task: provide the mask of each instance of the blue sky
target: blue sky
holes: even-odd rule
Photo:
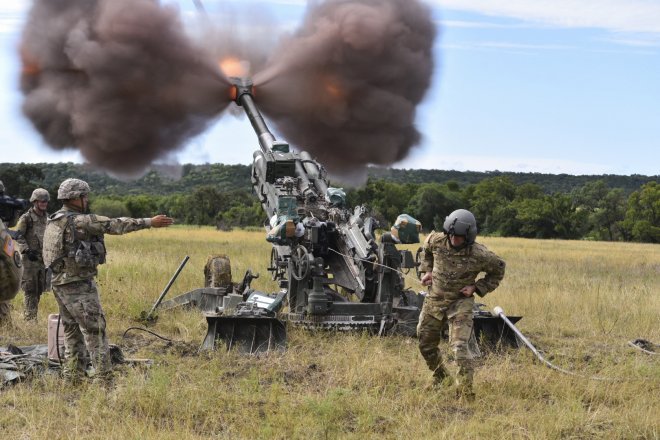
[[[440,31],[435,50],[437,67],[432,86],[418,111],[417,124],[424,141],[396,168],[428,168],[485,171],[489,170],[578,174],[660,175],[660,0],[427,0]],[[48,148],[21,113],[21,95],[18,89],[19,64],[16,50],[23,21],[31,3],[26,0],[5,0],[0,6],[0,162],[36,162],[83,161],[75,151],[56,152]],[[222,162],[248,164],[257,145],[248,120],[227,115],[167,160],[182,163]],[[272,35],[294,29],[305,12],[306,1],[204,0],[204,5],[211,14],[228,5],[239,11],[251,4],[273,16]],[[196,14],[192,0],[170,0],[163,3],[178,3],[185,20],[193,27]]]

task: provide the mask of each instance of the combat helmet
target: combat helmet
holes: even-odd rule
[[[44,201],[47,202],[50,200],[50,196],[49,192],[45,189],[41,188],[36,188],[33,192],[30,198],[30,202],[40,201]]]
[[[69,178],[62,182],[59,187],[57,196],[58,200],[65,200],[76,199],[89,194],[90,193],[90,189],[89,185],[85,181],[78,179],[73,178]]]
[[[459,209],[454,211],[446,217],[443,226],[444,232],[449,235],[454,235],[465,236],[468,244],[474,244],[478,232],[476,219],[470,211],[463,209]]]

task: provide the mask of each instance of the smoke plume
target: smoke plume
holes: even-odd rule
[[[314,3],[308,10],[302,26],[296,33],[283,39],[266,69],[254,76],[258,91],[257,100],[262,110],[270,118],[288,141],[308,151],[336,175],[353,175],[369,163],[387,165],[403,159],[421,137],[414,125],[415,107],[422,99],[430,83],[433,68],[432,49],[435,36],[435,29],[429,9],[416,0],[328,0]]]
[[[256,14],[250,14],[251,32],[242,35],[229,15],[225,23],[206,22],[215,29],[202,29],[203,49],[186,35],[176,9],[162,5],[156,0],[35,0],[23,33],[21,55],[23,60],[22,87],[25,96],[23,110],[50,146],[57,149],[77,148],[91,164],[125,176],[142,172],[153,160],[169,156],[191,137],[202,132],[229,104],[229,82],[225,75],[250,76],[251,72],[222,73],[217,63],[221,59],[232,68],[250,66],[257,87],[256,103],[287,141],[317,157],[334,175],[359,177],[368,163],[387,165],[402,159],[421,137],[414,124],[415,109],[429,86],[433,67],[432,48],[436,32],[429,9],[417,0],[328,0],[311,2],[299,31],[282,38],[278,45],[254,43],[258,40],[273,42],[271,31]]]
[[[140,172],[154,160],[179,147],[186,139],[203,131],[213,117],[217,116],[228,104],[227,81],[219,71],[214,58],[191,42],[185,34],[176,9],[160,5],[152,0],[35,0],[23,33],[21,52],[23,60],[22,88],[25,96],[23,110],[50,146],[57,148],[78,148],[86,159],[94,165],[125,175]]]

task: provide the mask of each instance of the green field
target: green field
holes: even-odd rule
[[[483,299],[489,308],[499,305],[512,315],[523,315],[518,327],[558,366],[583,375],[617,379],[602,381],[564,375],[540,365],[528,351],[521,349],[483,357],[475,377],[476,403],[457,401],[451,390],[425,392],[430,376],[413,339],[398,337],[377,338],[364,334],[313,333],[289,328],[289,348],[285,353],[254,357],[223,352],[197,354],[207,327],[199,311],[164,311],[150,329],[178,342],[171,344],[141,332],[131,332],[122,340],[126,328],[139,325],[134,318],[149,308],[185,255],[192,257],[167,297],[203,286],[203,265],[210,254],[226,253],[231,257],[235,281],[250,267],[262,274],[252,287],[272,291],[277,289],[265,270],[271,250],[261,231],[218,232],[210,228],[173,227],[169,229],[143,231],[120,237],[107,237],[109,263],[101,268],[99,284],[111,342],[120,345],[128,356],[154,359],[152,368],[120,368],[112,390],[88,382],[72,387],[55,376],[40,377],[0,391],[0,437],[22,439],[60,438],[147,439],[215,438],[244,439],[410,438],[539,439],[625,438],[656,439],[660,437],[660,359],[631,348],[626,342],[640,337],[660,343],[660,246],[647,244],[484,238],[480,240],[507,261],[507,274],[500,288]],[[22,294],[14,300],[13,327],[1,329],[0,345],[46,343],[46,315],[58,309],[51,293],[44,295],[37,324],[22,321]],[[410,277],[406,283],[415,290],[422,288]]]

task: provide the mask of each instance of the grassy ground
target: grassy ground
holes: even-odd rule
[[[483,299],[490,309],[497,304],[512,315],[523,315],[518,327],[557,365],[578,373],[620,379],[616,381],[597,381],[560,374],[538,364],[527,350],[485,356],[476,374],[477,401],[472,404],[455,400],[451,390],[428,392],[423,389],[430,378],[414,340],[400,337],[378,338],[362,334],[311,333],[290,329],[287,353],[250,358],[231,353],[196,354],[207,327],[198,311],[163,311],[152,330],[181,342],[170,344],[137,331],[122,339],[123,330],[134,325],[141,311],[148,310],[185,254],[192,257],[168,297],[202,286],[202,270],[208,254],[227,253],[231,258],[236,281],[249,266],[263,275],[252,286],[266,290],[276,290],[265,269],[271,252],[262,232],[220,232],[207,228],[174,227],[167,230],[148,230],[120,237],[108,237],[109,263],[101,268],[99,281],[111,342],[121,345],[130,356],[154,358],[152,368],[121,368],[115,387],[109,391],[91,382],[72,387],[53,376],[43,377],[0,391],[0,438],[108,438],[112,439],[249,438],[435,438],[521,438],[544,439],[627,438],[656,439],[660,436],[660,359],[627,347],[626,341],[640,337],[660,343],[660,246],[637,244],[485,238],[481,241],[507,260],[507,274],[500,288]],[[46,343],[46,315],[58,309],[51,293],[43,297],[37,324],[22,321],[22,294],[14,300],[13,327],[1,330],[0,345]],[[417,291],[421,287],[409,278],[407,283]]]

